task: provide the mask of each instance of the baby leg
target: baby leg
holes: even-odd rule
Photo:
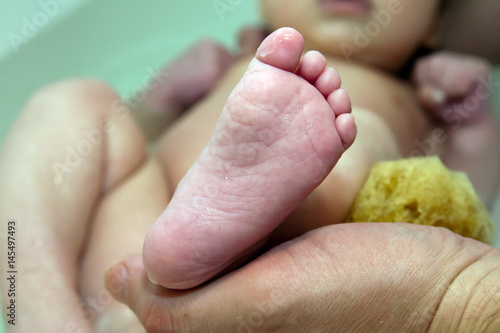
[[[228,51],[218,44],[208,39],[200,42],[177,58],[173,62],[162,68],[153,81],[146,89],[146,95],[143,101],[136,101],[132,99],[129,104],[142,127],[148,139],[152,141],[184,112],[210,92],[234,62],[234,57]]]
[[[6,141],[1,154],[0,173],[0,218],[4,225],[11,220],[16,221],[17,291],[16,297],[17,315],[16,328],[20,332],[92,332],[80,302],[77,290],[78,262],[85,243],[90,221],[102,195],[112,189],[141,164],[145,158],[144,142],[139,131],[115,94],[102,84],[89,80],[61,82],[44,89],[32,97],[21,114]],[[2,294],[6,295],[6,280],[2,279]],[[2,259],[2,270],[7,271]]]
[[[115,301],[105,288],[103,279],[104,273],[109,266],[128,256],[141,254],[146,234],[151,225],[159,216],[168,202],[169,196],[164,179],[163,172],[155,159],[149,159],[129,177],[105,195],[98,207],[82,264],[82,278],[80,282],[80,288],[82,296],[82,305],[89,320],[93,322],[97,332],[111,333],[145,332],[134,314],[123,305]],[[126,286],[112,283],[108,286],[111,290],[118,291]]]

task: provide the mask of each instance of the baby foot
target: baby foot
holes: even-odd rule
[[[356,131],[348,96],[340,86],[340,78],[334,69],[326,68],[326,59],[319,52],[308,52],[301,61],[304,40],[298,32],[290,28],[283,28],[270,35],[261,45],[245,74],[228,99],[212,137],[204,150],[179,185],[168,207],[151,228],[146,239],[143,253],[145,265],[151,280],[169,288],[184,289],[200,285],[226,268],[258,242],[262,240],[297,206],[316,188],[329,173],[345,150],[353,143]]]
[[[499,135],[493,112],[492,103],[493,93],[500,84],[493,80],[491,68],[487,62],[479,58],[457,54],[441,52],[422,59],[417,63],[414,72],[414,76],[422,104],[437,118],[438,124],[433,133],[442,133],[439,137],[438,142],[428,142],[428,146],[442,144],[444,148],[441,157],[448,167],[466,172],[486,204],[490,205],[495,197],[499,180],[497,176],[500,168],[500,160]]]

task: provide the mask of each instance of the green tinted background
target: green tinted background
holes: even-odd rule
[[[169,61],[201,38],[208,37],[219,41],[232,49],[236,49],[236,33],[242,25],[257,22],[258,16],[256,2],[247,0],[150,0],[146,1],[132,0],[122,1],[91,1],[55,24],[37,34],[33,39],[27,39],[27,43],[17,43],[19,51],[0,62],[0,92],[2,107],[0,111],[0,140],[2,140],[23,104],[30,95],[39,88],[57,80],[75,77],[91,77],[98,78],[107,82],[125,97],[143,86],[143,81],[150,77],[148,69],[157,69],[159,65]],[[21,31],[14,31],[17,35],[22,36]],[[227,7],[220,7],[220,3],[225,3]]]

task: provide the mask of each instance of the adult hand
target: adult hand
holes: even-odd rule
[[[188,291],[168,290],[149,282],[139,257],[131,258],[111,267],[106,276],[108,288],[117,299],[125,303],[136,313],[148,332],[344,332],[348,331],[371,332],[473,331],[479,330],[500,332],[500,251],[484,244],[462,237],[444,229],[407,224],[367,224],[336,225],[318,229],[292,241],[282,244],[241,268],[207,284]]]

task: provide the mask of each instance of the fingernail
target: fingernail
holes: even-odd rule
[[[151,283],[155,285],[159,285],[160,284],[156,282],[149,274],[148,272],[148,278]]]
[[[271,43],[265,40],[259,47],[257,51],[257,56],[261,58],[263,58],[275,51],[274,43]],[[267,38],[271,38],[273,37],[269,37]]]
[[[127,268],[123,264],[119,263],[113,265],[108,268],[105,274],[105,282],[104,280],[105,287],[111,294],[116,295],[122,294],[128,283],[129,277]]]
[[[446,99],[446,95],[445,92],[440,89],[436,88],[430,88],[429,91],[429,96],[432,102],[436,104],[440,104],[444,103]]]
[[[275,52],[278,47],[281,47],[278,45],[284,42],[284,41],[288,41],[293,39],[294,35],[292,33],[288,33],[281,31],[282,32],[278,33],[268,36],[261,44],[257,51],[257,56],[263,58],[272,53]],[[272,42],[268,41],[269,37],[274,39]]]

